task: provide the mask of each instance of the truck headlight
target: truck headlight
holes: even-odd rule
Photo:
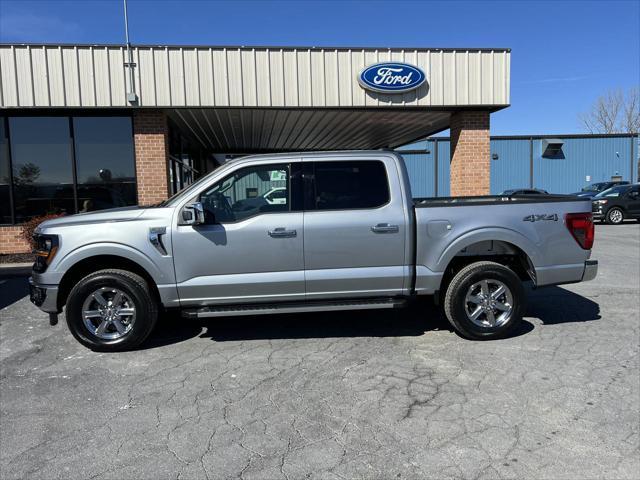
[[[59,244],[59,240],[57,235],[38,234],[33,235],[35,247],[33,251],[36,255],[36,260],[33,267],[33,270],[38,273],[43,273],[51,262],[57,252]]]

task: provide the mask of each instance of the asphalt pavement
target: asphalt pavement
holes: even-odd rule
[[[436,308],[423,302],[406,311],[373,311],[266,316],[192,321],[169,315],[140,351],[113,354],[93,353],[74,341],[62,317],[59,326],[49,328],[47,316],[29,303],[24,275],[0,276],[0,478],[97,479],[225,478],[264,479],[421,478],[474,478],[619,479],[640,477],[640,225],[633,223],[620,226],[597,225],[593,257],[600,261],[599,276],[592,282],[530,291],[526,320],[512,338],[488,342],[467,341],[452,332]]]

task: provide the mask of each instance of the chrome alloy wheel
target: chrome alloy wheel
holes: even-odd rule
[[[106,340],[115,340],[123,337],[131,331],[136,317],[135,307],[132,300],[122,291],[116,288],[110,287],[102,287],[91,294],[85,299],[82,309],[82,316],[85,326],[92,334],[101,339]]]
[[[610,211],[609,216],[611,222],[617,224],[617,223],[621,223],[623,220],[623,216],[622,212],[618,209],[614,209]]]
[[[467,292],[465,299],[465,312],[468,318],[476,325],[484,328],[489,327],[493,328],[502,326],[509,321],[514,311],[513,298],[512,294],[508,287],[501,281],[493,279],[486,279],[471,285]]]

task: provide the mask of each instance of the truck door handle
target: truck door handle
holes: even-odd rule
[[[287,238],[296,237],[297,235],[297,231],[295,230],[288,230],[283,227],[279,227],[272,230],[269,230],[268,233],[272,238]]]
[[[370,228],[372,229],[370,230],[375,233],[398,233],[399,231],[399,226],[397,225],[391,225],[387,223],[380,223]]]

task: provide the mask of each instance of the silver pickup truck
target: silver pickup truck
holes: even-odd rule
[[[403,159],[391,151],[360,151],[356,152],[323,152],[251,156],[228,162],[160,205],[117,209],[58,218],[44,222],[36,229],[37,257],[31,280],[31,301],[49,314],[53,325],[65,305],[67,323],[74,337],[89,348],[110,351],[134,348],[150,334],[162,309],[180,308],[187,319],[272,313],[397,308],[416,296],[434,295],[454,328],[464,337],[489,340],[507,335],[520,322],[526,302],[523,281],[531,281],[536,287],[592,280],[597,273],[597,261],[589,260],[594,237],[591,201],[565,196],[501,196],[413,199]]]

